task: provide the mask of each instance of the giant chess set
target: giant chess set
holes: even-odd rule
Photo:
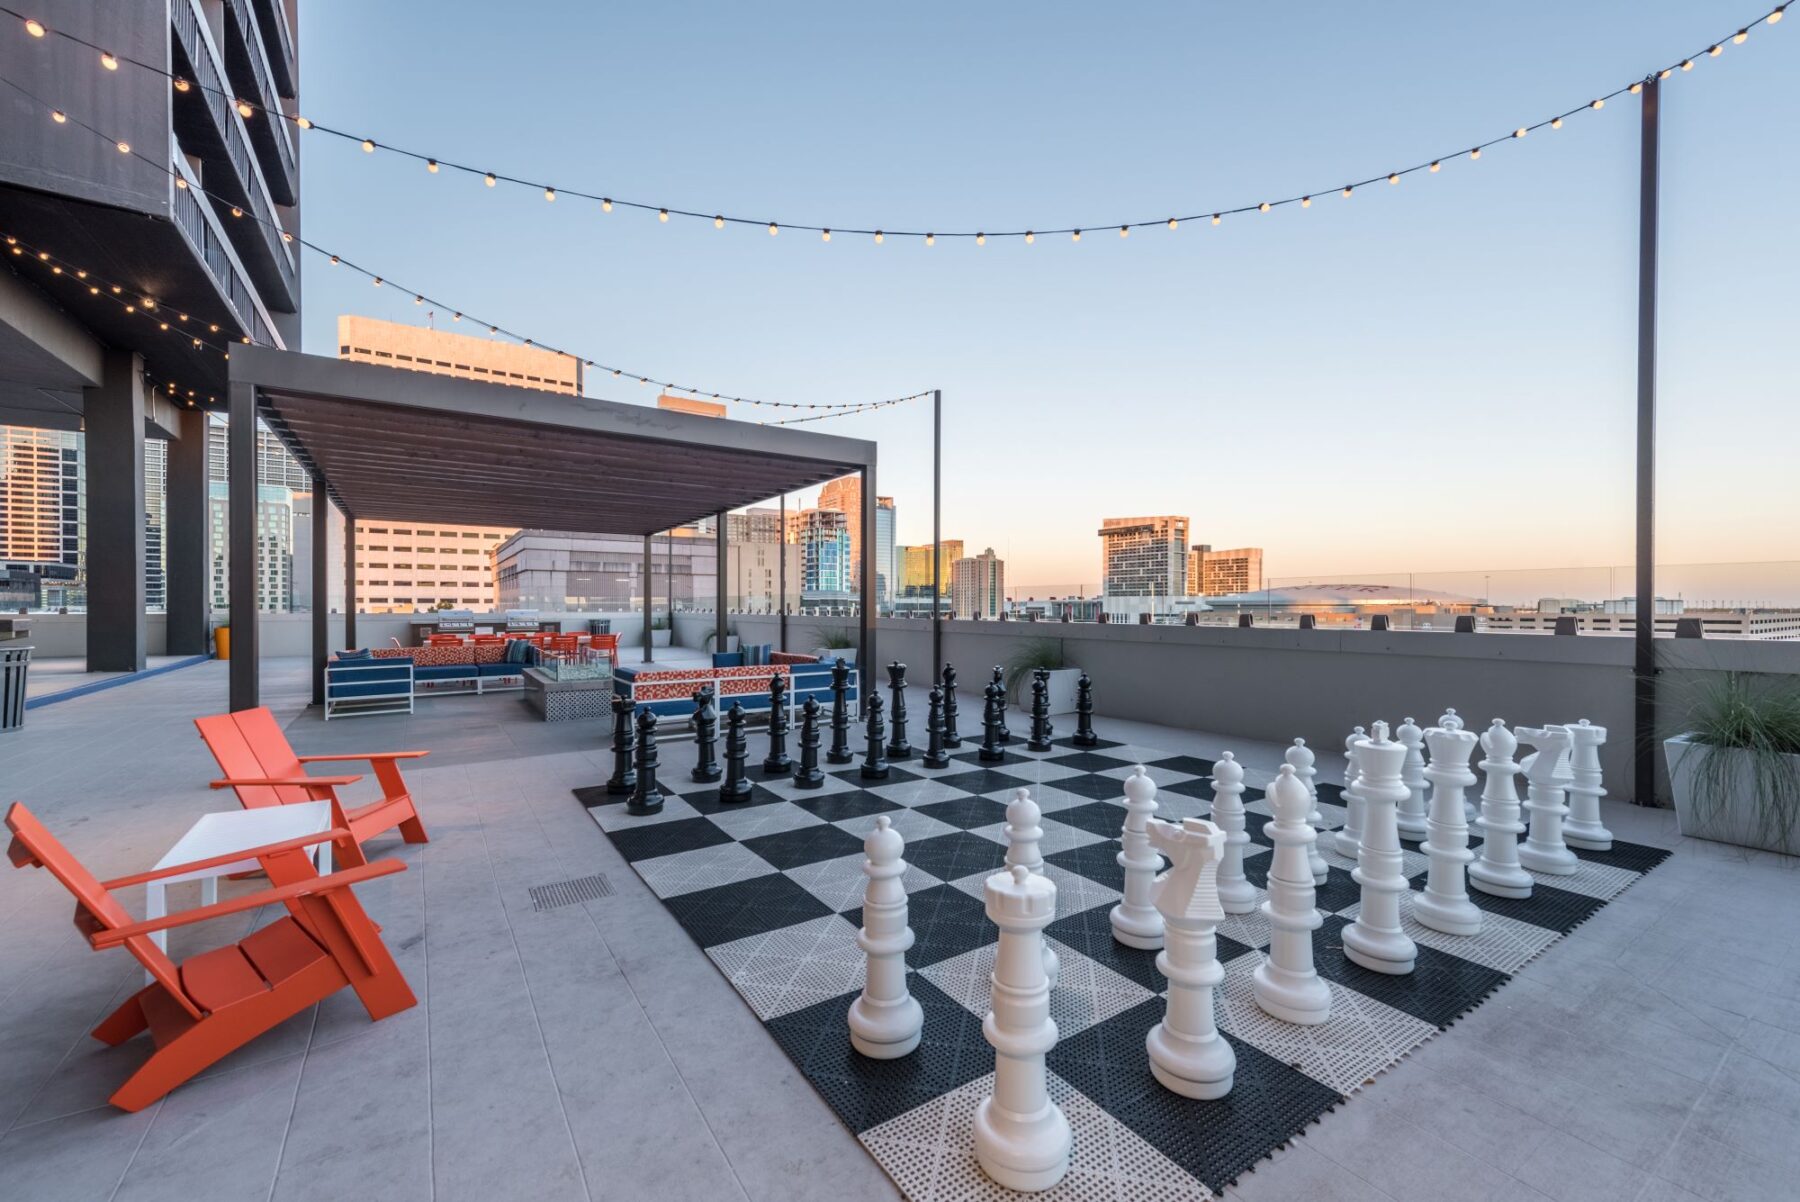
[[[1264,791],[1251,788],[1230,751],[1216,761],[1113,742],[1095,734],[1091,681],[1081,677],[1074,735],[1054,737],[1043,672],[1033,680],[1028,734],[1011,732],[1000,668],[986,685],[978,739],[959,732],[954,667],[929,694],[923,749],[909,743],[904,665],[889,665],[889,703],[873,693],[853,723],[840,660],[830,712],[810,698],[790,731],[782,677],[773,678],[766,756],[753,765],[743,710],[724,713],[724,763],[716,755],[721,716],[709,691],[695,694],[696,765],[678,781],[658,773],[656,716],[615,699],[611,779],[576,794],[617,848],[755,1012],[772,1037],[911,1200],[936,1202],[1056,1189],[1070,1197],[1208,1198],[1502,985],[1517,970],[1660,862],[1668,852],[1615,840],[1602,823],[1601,728],[1588,723],[1468,730],[1453,709],[1423,730],[1412,718],[1356,728],[1345,741],[1346,786],[1316,783],[1313,752],[1297,738]]]

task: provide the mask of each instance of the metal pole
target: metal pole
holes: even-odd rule
[[[1638,315],[1636,463],[1636,570],[1634,684],[1634,803],[1647,806],[1654,804],[1656,697],[1654,632],[1655,628],[1655,447],[1656,321],[1659,148],[1659,80],[1653,75],[1644,81],[1641,110]]]
[[[728,629],[728,584],[727,561],[728,542],[727,527],[728,512],[722,509],[716,516],[715,569],[716,620],[715,625],[715,652],[721,654],[727,653]]]
[[[784,493],[779,498],[778,563],[778,597],[776,606],[778,617],[778,649],[785,653],[788,649],[787,636],[787,576],[786,572],[787,546],[786,498]]]
[[[354,649],[358,647],[356,624],[358,602],[357,593],[356,548],[356,519],[350,511],[344,508],[341,512],[344,529],[343,557],[344,561],[344,644],[346,649]]]
[[[933,682],[941,679],[943,666],[941,609],[941,390],[933,390],[933,550],[932,633]]]
[[[328,544],[330,505],[323,476],[316,474],[312,478],[311,553],[312,588],[311,592],[313,677],[313,704],[323,706],[325,699],[325,669],[330,650],[328,573],[329,567]]]
[[[648,663],[653,661],[652,649],[653,639],[652,633],[654,572],[653,565],[653,535],[644,535],[642,580],[643,584],[643,625],[641,643],[642,662]]]

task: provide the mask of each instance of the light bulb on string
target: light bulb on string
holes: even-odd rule
[[[179,93],[185,93],[189,91],[191,86],[188,80],[179,76],[173,78],[172,83],[175,91]],[[301,122],[304,127],[310,123],[301,118],[297,118],[297,121]]]
[[[308,118],[304,116],[296,116],[294,120],[296,124],[303,130],[309,130],[313,128],[313,122]],[[186,91],[185,80],[178,82],[178,90]]]
[[[1512,136],[1516,139],[1521,139],[1527,136],[1528,132],[1528,129],[1524,127],[1519,127],[1514,132]]]
[[[1310,195],[1301,197],[1301,208],[1310,208],[1312,201],[1312,197]]]
[[[115,144],[119,153],[124,154],[130,153],[131,148],[129,143],[122,140]]]
[[[1262,213],[1268,213],[1271,209],[1271,204],[1265,201],[1258,204],[1258,211]]]
[[[115,55],[108,51],[102,51],[100,54],[100,61],[102,66],[109,71],[116,71],[119,65],[119,61]]]
[[[1733,44],[1741,45],[1746,41],[1749,33],[1747,28],[1741,29],[1733,36],[1732,40]]]
[[[1122,239],[1129,236],[1129,227],[1126,225],[1122,225],[1119,229],[1119,235]]]
[[[873,240],[878,246],[884,243],[884,235],[882,231],[876,230],[873,236]]]
[[[1604,98],[1597,98],[1588,106],[1592,109],[1597,111],[1604,108],[1605,104]]]
[[[63,124],[67,123],[67,117],[65,113],[60,110],[52,110],[51,117],[54,123]]]
[[[1718,57],[1722,52],[1722,45],[1716,44],[1709,48],[1708,53],[1708,57]]]
[[[1691,71],[1694,65],[1694,61],[1691,59],[1685,59],[1680,65],[1680,69],[1685,72],[1687,71]]]
[[[1641,81],[1632,83],[1628,89],[1631,95],[1637,95],[1641,93],[1644,84]]]
[[[1352,196],[1354,189],[1352,185],[1347,185],[1342,188],[1341,193],[1343,197],[1348,198]]]
[[[383,279],[378,276],[374,277],[372,282],[374,287],[381,287],[383,284]]]
[[[548,202],[553,202],[558,198],[554,187],[546,186],[544,189],[544,199]]]
[[[24,23],[24,28],[29,35],[35,38],[43,38],[47,31],[45,26],[38,20],[34,18],[25,18]]]
[[[975,240],[978,247],[986,246],[986,236],[984,232],[978,232]],[[1025,239],[1029,243],[1034,240],[1034,235],[1028,232]]]
[[[491,188],[495,187],[497,183],[497,179],[494,173],[490,172],[484,174],[484,182],[487,187]]]
[[[1673,74],[1672,69],[1664,68],[1658,75],[1659,80],[1666,80]]]
[[[935,246],[935,234],[928,232],[925,236],[924,242],[927,247]]]
[[[1171,217],[1167,222],[1167,228],[1172,231],[1176,230],[1178,227],[1178,219]]]
[[[236,102],[236,109],[240,116],[246,119],[253,118],[255,111],[254,107],[247,101],[241,99]]]
[[[1214,213],[1211,217],[1211,224],[1216,227],[1220,225],[1222,220],[1222,215],[1218,213]]]
[[[1771,25],[1779,23],[1782,19],[1787,5],[1783,4],[1772,11],[1766,19],[1767,23]]]
[[[1072,242],[1080,242],[1082,231],[1078,229],[1072,231]]]
[[[1559,116],[1553,119],[1550,123],[1550,127],[1554,130],[1560,130],[1563,125],[1563,118]]]
[[[714,219],[715,228],[720,229],[724,229],[725,221],[722,215],[716,215]],[[663,210],[662,220],[667,221],[666,210]]]
[[[428,172],[434,174],[439,173],[440,167],[438,161],[434,159],[428,159],[426,164]]]
[[[1437,160],[1433,160],[1429,165],[1428,169],[1430,173],[1439,173],[1441,166],[1441,162]]]
[[[1479,160],[1482,152],[1480,147],[1470,149],[1469,158],[1472,160]]]
[[[777,236],[779,232],[778,225],[774,222],[770,222],[768,226],[768,231],[771,237]],[[829,240],[829,229],[824,232]]]
[[[831,232],[829,228],[821,230],[821,241],[828,244],[831,240]],[[772,222],[769,228],[771,236],[775,235],[777,231],[775,226]]]
[[[366,153],[373,153],[376,148],[376,144],[373,140],[364,138],[360,143],[362,150]]]
[[[1400,180],[1399,174],[1395,172],[1390,172],[1386,178],[1388,183],[1391,185],[1397,185]]]

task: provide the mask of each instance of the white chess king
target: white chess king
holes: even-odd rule
[[[864,924],[857,941],[868,957],[865,991],[852,1002],[847,1015],[852,1045],[861,1054],[876,1059],[894,1059],[911,1053],[920,1043],[924,1016],[919,1002],[911,996],[906,982],[904,954],[915,941],[908,922],[908,901],[901,879],[907,868],[901,857],[905,843],[886,815],[878,815],[875,829],[866,838],[864,871],[868,879],[863,910]]]
[[[1400,897],[1409,891],[1397,823],[1397,804],[1409,793],[1400,776],[1407,748],[1389,740],[1386,722],[1374,722],[1372,736],[1358,744],[1359,788],[1366,804],[1358,860],[1353,879],[1362,887],[1358,917],[1341,931],[1345,957],[1368,970],[1394,975],[1412,973],[1417,958],[1417,946],[1401,925]]]
[[[1430,858],[1426,888],[1412,898],[1413,917],[1427,928],[1452,935],[1472,936],[1481,932],[1482,912],[1467,896],[1466,869],[1474,857],[1468,847],[1469,833],[1464,802],[1466,789],[1477,780],[1468,763],[1479,739],[1473,731],[1433,728],[1423,734],[1431,753],[1430,766],[1424,771],[1431,783],[1427,837],[1420,850]]]
[[[1226,916],[1217,898],[1216,873],[1225,848],[1224,833],[1211,822],[1189,817],[1179,826],[1154,819],[1149,825],[1150,842],[1171,860],[1171,868],[1158,879],[1156,903],[1165,920],[1165,946],[1155,963],[1169,983],[1165,1016],[1147,1035],[1146,1042],[1152,1073],[1167,1089],[1187,1097],[1209,1100],[1225,1096],[1232,1088],[1237,1060],[1231,1044],[1217,1031],[1214,1007],[1214,989],[1224,981],[1224,971],[1217,958],[1216,925]]]
[[[1493,896],[1523,899],[1531,896],[1535,881],[1518,863],[1518,837],[1525,832],[1515,781],[1520,769],[1514,757],[1519,744],[1502,719],[1496,718],[1480,738],[1485,757],[1480,766],[1485,776],[1478,823],[1485,836],[1480,857],[1469,869],[1469,887]]]
[[[1315,905],[1316,893],[1306,849],[1318,836],[1306,819],[1309,803],[1305,788],[1296,777],[1292,765],[1284,765],[1265,793],[1276,817],[1263,828],[1274,845],[1268,877],[1268,898],[1260,908],[1272,927],[1268,958],[1253,971],[1252,992],[1258,1008],[1277,1019],[1302,1025],[1320,1025],[1329,1019],[1331,995],[1314,964],[1312,934],[1324,922]]]

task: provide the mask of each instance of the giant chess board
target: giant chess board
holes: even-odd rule
[[[670,770],[659,782],[667,800],[656,815],[634,816],[601,789],[578,791],[597,824],[729,981],[835,1113],[913,1202],[1012,1197],[981,1174],[972,1151],[973,1110],[991,1088],[995,1053],[982,1037],[997,931],[985,917],[981,886],[1004,863],[1005,802],[1024,785],[1043,810],[1045,872],[1057,883],[1057,919],[1046,931],[1062,962],[1050,1004],[1061,1037],[1048,1059],[1051,1092],[1075,1131],[1071,1172],[1047,1197],[1145,1199],[1210,1197],[1506,982],[1513,973],[1667,857],[1665,850],[1619,842],[1607,852],[1577,851],[1581,869],[1572,876],[1537,876],[1532,898],[1512,901],[1470,891],[1485,918],[1478,937],[1440,935],[1413,920],[1403,898],[1403,925],[1419,947],[1415,972],[1394,977],[1362,969],[1345,959],[1339,933],[1358,912],[1352,862],[1318,842],[1331,871],[1316,895],[1325,923],[1315,934],[1315,964],[1332,991],[1331,1018],[1322,1026],[1298,1027],[1264,1015],[1251,999],[1251,976],[1270,940],[1261,913],[1230,917],[1218,927],[1218,957],[1227,974],[1216,994],[1218,1024],[1237,1052],[1236,1087],[1221,1101],[1194,1101],[1165,1090],[1150,1073],[1144,1038],[1165,1010],[1155,954],[1116,943],[1107,915],[1123,889],[1119,836],[1125,814],[1122,781],[1140,763],[1158,784],[1159,817],[1172,821],[1209,815],[1213,761],[1112,742],[1081,750],[1061,739],[1050,753],[1030,754],[1016,733],[1002,764],[981,764],[967,739],[948,769],[927,772],[915,758],[894,763],[886,782],[863,782],[857,764],[829,767],[823,788],[802,791],[788,777],[765,778],[752,758],[753,797],[722,806],[716,790]],[[845,1014],[863,986],[864,958],[857,944],[865,882],[863,840],[880,813],[902,834],[914,945],[907,954],[909,987],[926,1014],[918,1050],[896,1060],[867,1060],[851,1048]],[[1272,848],[1261,828],[1271,814],[1252,788],[1245,874],[1262,891]],[[1336,786],[1320,785],[1320,809],[1332,828],[1344,819]],[[1422,888],[1428,861],[1410,843],[1404,865],[1414,889]]]

